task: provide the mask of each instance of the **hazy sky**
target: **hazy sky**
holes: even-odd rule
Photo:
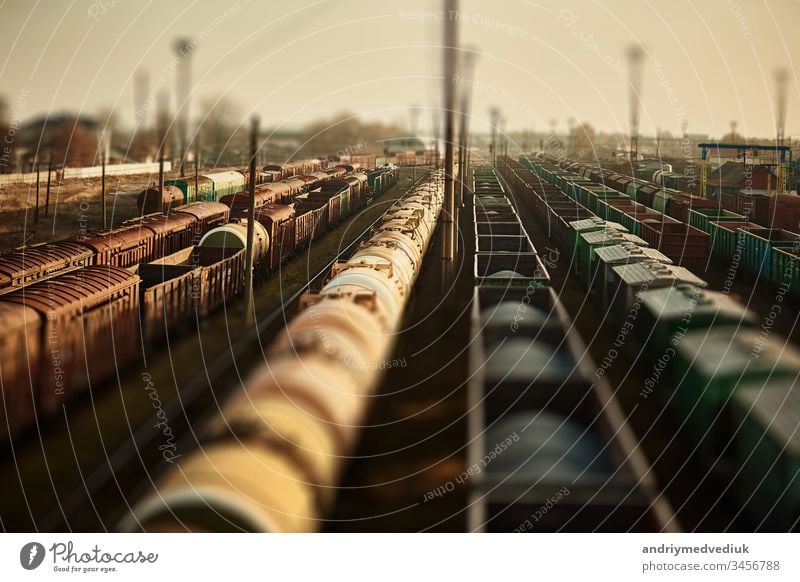
[[[0,0],[0,86],[18,117],[66,109],[94,113],[102,106],[113,106],[127,126],[134,121],[133,76],[138,67],[149,71],[151,89],[162,87],[175,95],[172,44],[179,35],[195,38],[194,89],[196,97],[227,94],[241,105],[243,115],[257,109],[265,125],[294,126],[347,109],[366,117],[408,121],[410,105],[437,106],[441,86],[439,45],[443,18],[442,1],[318,0],[158,1],[110,0]],[[474,129],[486,129],[487,110],[493,103],[501,107],[511,129],[532,128],[556,117],[562,130],[570,116],[606,131],[628,131],[629,73],[624,55],[627,45],[638,40],[646,46],[641,133],[654,133],[657,126],[677,134],[684,116],[691,131],[720,135],[729,131],[729,120],[739,120],[739,132],[752,136],[774,135],[773,70],[778,66],[788,67],[793,75],[789,84],[787,135],[800,136],[800,74],[793,61],[800,53],[800,0],[523,0],[461,1],[458,19],[462,43],[473,43],[480,51],[475,74]],[[431,124],[431,113],[424,110],[419,119],[423,127]]]

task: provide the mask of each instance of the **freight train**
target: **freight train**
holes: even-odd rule
[[[544,162],[538,169],[544,179],[554,180],[577,201],[585,205],[604,219],[622,221],[636,234],[640,234],[655,246],[684,266],[705,270],[713,258],[723,271],[740,271],[758,284],[779,289],[785,286],[789,297],[800,300],[800,233],[800,198],[793,195],[770,195],[767,205],[757,203],[760,197],[740,194],[738,205],[747,201],[755,205],[743,208],[742,214],[720,207],[719,202],[636,182],[632,178],[605,174],[584,164]],[[597,189],[591,185],[598,182],[615,191],[596,204],[590,194]],[[530,169],[531,160],[523,157],[519,160]],[[556,179],[549,167],[560,173]]]
[[[0,378],[4,396],[0,407],[0,440],[19,434],[81,392],[112,377],[116,370],[137,358],[140,332],[151,342],[164,338],[233,299],[243,289],[246,217],[228,222],[230,208],[218,202],[201,202],[187,205],[166,215],[146,216],[108,232],[88,233],[82,237],[27,249],[0,257],[0,270],[8,284],[0,299]],[[256,209],[255,273],[266,277],[285,260],[365,205],[373,194],[365,187],[357,191],[349,185],[312,209],[302,210],[293,205],[265,205]],[[380,187],[384,190],[394,184],[395,170],[386,168]],[[367,176],[356,180],[359,185],[366,184]],[[336,213],[329,212],[329,204],[336,207]]]
[[[391,357],[396,334],[443,204],[443,174],[437,171],[390,207],[370,236],[348,260],[334,266],[331,276],[318,293],[302,297],[300,312],[274,341],[267,354],[267,363],[245,382],[244,389],[224,404],[219,415],[202,431],[202,449],[185,457],[179,471],[168,471],[123,524],[123,529],[157,531],[243,531],[306,532],[318,529],[325,513],[330,506],[343,464],[355,445],[385,360]]]
[[[658,170],[650,176],[645,174],[633,178],[612,170],[575,162],[563,162],[561,166],[572,173],[597,183],[601,183],[628,195],[631,199],[674,217],[682,222],[687,222],[688,208],[698,209],[702,208],[715,209],[740,215],[762,227],[782,229],[796,233],[800,232],[800,197],[788,194],[773,195],[743,192],[721,192],[718,199],[702,198],[697,178]],[[555,158],[543,157],[544,161],[551,163],[556,162]]]
[[[795,429],[800,423],[798,393],[795,384],[800,373],[800,351],[776,333],[765,333],[758,317],[726,293],[707,289],[707,283],[686,269],[671,264],[669,253],[654,256],[646,241],[623,243],[618,235],[620,225],[608,224],[599,211],[596,215],[589,207],[602,209],[604,200],[585,189],[570,173],[547,161],[518,163],[507,157],[499,159],[499,168],[521,201],[562,221],[566,234],[558,240],[561,251],[571,257],[571,266],[618,333],[618,340],[648,371],[640,397],[657,398],[666,405],[685,435],[711,467],[730,483],[733,501],[741,506],[743,514],[757,529],[783,531],[795,528],[800,515],[799,438]],[[770,250],[767,238],[754,236],[750,260],[753,270],[766,263]],[[573,208],[565,213],[557,208],[561,200],[570,200]],[[590,233],[585,232],[586,214],[595,222]],[[596,370],[596,376],[606,376],[605,363]],[[602,237],[590,237],[594,232],[604,233]],[[586,207],[574,198],[584,199]]]
[[[161,197],[157,188],[151,186],[138,194],[137,205],[142,214],[161,212],[166,213],[172,208],[198,201],[220,201],[223,197],[238,193],[246,193],[249,186],[249,171],[243,170],[200,174],[196,176],[185,176],[164,181]],[[283,165],[267,165],[256,177],[256,188],[267,191],[274,190],[286,199],[294,195],[312,188],[322,181],[334,177],[338,178],[357,169],[352,166],[342,164],[330,169],[325,169],[326,163],[320,160],[303,160]]]
[[[661,497],[646,461],[605,378],[594,377],[595,367],[549,280],[546,254],[539,255],[508,194],[491,167],[475,167],[473,177],[476,252],[468,396],[468,475],[472,475],[468,506],[470,531],[509,532],[590,531],[676,531],[677,527],[670,505]],[[554,221],[544,221],[554,239],[559,237]],[[612,235],[631,245],[622,230],[614,229]]]
[[[27,247],[13,252],[0,255],[0,293],[16,290],[39,280],[67,270],[94,265],[109,265],[122,268],[157,259],[197,242],[209,230],[229,221],[230,209],[223,204],[211,202],[201,202],[187,205],[167,216],[158,214],[146,216],[129,221],[116,228],[105,231],[87,232],[69,239]]]

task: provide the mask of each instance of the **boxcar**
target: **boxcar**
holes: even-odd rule
[[[219,202],[229,207],[231,211],[231,217],[237,217],[248,210],[250,197],[248,190],[226,195],[220,198]],[[281,198],[280,193],[284,188],[276,187],[280,184],[271,184],[266,187],[262,186],[255,189],[255,198],[254,207],[257,208],[269,204],[273,204],[279,202]],[[287,191],[289,187],[284,185]]]
[[[294,253],[296,242],[296,229],[295,209],[288,205],[280,205],[274,204],[264,206],[256,210],[254,217],[266,229],[270,242],[269,257],[267,261],[267,266],[270,271],[274,270],[285,260]]]
[[[0,256],[0,290],[19,287],[65,270],[89,265],[92,261],[93,253],[88,247],[74,242],[64,241],[32,246]]]
[[[34,284],[4,296],[1,301],[26,306],[36,311],[41,321],[41,351],[37,361],[28,359],[27,364],[39,378],[35,401],[38,409],[49,414],[87,386],[107,379],[114,374],[118,362],[130,362],[139,350],[138,299],[139,277],[127,270],[104,265],[89,267]]]
[[[33,423],[35,412],[35,393],[42,343],[42,329],[43,321],[36,310],[22,304],[0,301],[0,362],[0,382],[3,398],[0,398],[0,442],[18,434]]]
[[[140,213],[144,215],[157,212],[166,213],[171,209],[179,206],[185,203],[185,198],[184,194],[178,187],[170,185],[165,185],[161,197],[157,188],[149,188],[141,192],[137,199],[137,206]]]
[[[90,232],[68,240],[85,246],[93,252],[92,265],[109,265],[117,267],[128,267],[147,260],[152,244],[153,232],[148,230],[144,232],[135,227],[123,227],[107,231]]]
[[[196,222],[194,223],[192,241],[196,243],[205,233],[214,228],[223,224],[227,223],[230,217],[230,209],[226,206],[218,202],[197,202],[180,208],[175,212],[190,214],[196,218]]]
[[[176,212],[170,215],[152,215],[141,218],[138,228],[150,230],[153,234],[152,238],[148,237],[151,247],[146,259],[150,261],[176,252],[191,245],[194,229],[194,225],[197,219],[193,214]]]

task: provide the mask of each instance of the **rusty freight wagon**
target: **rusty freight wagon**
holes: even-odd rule
[[[6,290],[17,288],[64,271],[89,265],[92,259],[93,254],[91,250],[85,246],[74,242],[63,241],[32,246],[0,256],[0,293]]]
[[[180,208],[177,212],[189,214],[196,218],[193,228],[192,242],[196,243],[205,233],[214,228],[228,222],[230,217],[230,209],[226,206],[218,202],[197,202]]]
[[[5,391],[6,400],[15,403],[20,399],[30,399],[32,393],[37,411],[49,414],[91,385],[104,381],[114,375],[118,364],[126,363],[135,358],[139,348],[138,301],[139,277],[125,269],[104,265],[88,267],[33,284],[24,289],[2,296],[0,302],[7,307],[14,304],[27,307],[36,312],[40,321],[38,339],[30,347],[24,361],[33,378],[33,391],[24,383],[17,388],[23,392]],[[2,354],[2,362],[8,361],[7,354]]]
[[[284,261],[294,253],[296,245],[296,212],[291,206],[274,204],[264,206],[255,210],[254,217],[265,229],[269,237],[270,245],[268,256],[265,260],[268,270],[273,271]]]
[[[113,230],[90,232],[68,240],[67,242],[75,242],[89,248],[93,254],[92,265],[109,265],[117,267],[128,267],[145,261],[149,259],[148,253],[151,245],[152,232],[142,233],[137,227],[121,227]]]
[[[35,390],[37,385],[43,323],[37,311],[23,304],[0,301],[0,357],[2,361],[0,368],[0,379],[3,397],[0,401],[0,442],[18,434],[33,423],[35,416]],[[36,364],[31,368],[30,362]]]

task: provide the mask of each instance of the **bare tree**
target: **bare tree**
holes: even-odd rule
[[[240,163],[243,154],[247,149],[247,130],[241,124],[244,117],[239,106],[230,98],[225,96],[204,99],[199,106],[198,129],[208,161],[215,165],[235,165]]]
[[[6,125],[9,121],[8,116],[9,108],[7,99],[4,95],[0,95],[0,125]]]
[[[376,121],[363,121],[350,112],[342,112],[332,117],[309,123],[304,129],[301,136],[301,148],[297,155],[320,156],[335,155],[338,151],[347,154],[383,154],[384,148],[390,145],[399,138],[403,138],[403,143],[407,143],[408,130],[397,124],[386,124]]]
[[[594,157],[595,143],[596,136],[594,128],[588,123],[573,125],[570,130],[569,139],[571,146],[572,153],[578,158]]]

